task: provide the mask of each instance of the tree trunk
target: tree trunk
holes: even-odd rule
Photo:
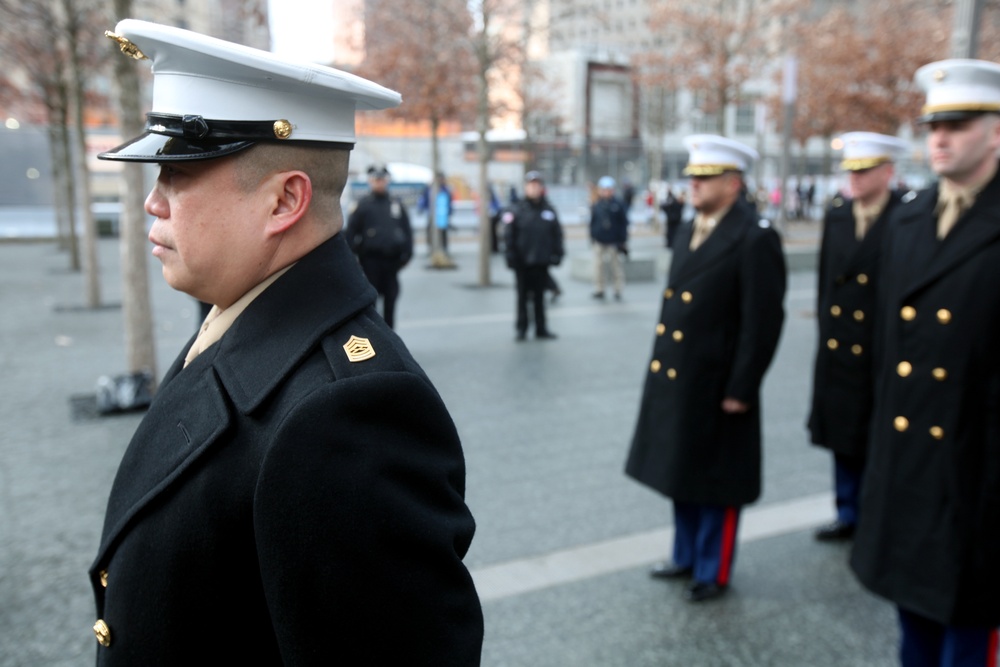
[[[85,300],[88,307],[97,308],[101,304],[100,281],[100,271],[97,248],[97,230],[92,208],[92,195],[90,185],[84,118],[85,97],[84,92],[84,73],[82,69],[79,39],[81,27],[73,0],[63,0],[63,7],[66,14],[68,47],[70,62],[70,89],[73,106],[73,118],[76,131],[76,150],[74,155],[75,171],[78,184],[79,206],[84,222],[84,258],[85,280]]]
[[[52,154],[55,210],[60,241],[60,247],[69,250],[70,269],[75,272],[80,271],[81,265],[76,225],[75,186],[72,158],[72,148],[68,126],[68,101],[65,84],[60,83],[49,100],[50,106],[50,123],[49,127],[50,149]]]
[[[492,253],[492,231],[490,227],[490,220],[489,209],[491,202],[491,192],[488,177],[489,148],[486,135],[489,127],[489,88],[486,71],[482,67],[479,73],[478,108],[477,118],[478,132],[477,150],[479,173],[479,196],[480,204],[478,213],[479,221],[479,259],[478,284],[483,287],[489,286],[491,282],[490,269],[490,261]]]
[[[145,222],[143,168],[141,164],[125,163],[120,192],[121,203],[120,248],[123,285],[123,312],[127,367],[130,373],[148,372],[153,379],[154,391],[157,377],[155,346],[148,275],[148,246]],[[123,137],[136,136],[142,132],[143,123],[140,105],[140,82],[134,61],[123,56],[115,58],[115,76]],[[120,17],[131,16],[131,0],[115,0],[115,14]]]

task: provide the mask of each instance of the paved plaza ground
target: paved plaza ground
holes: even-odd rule
[[[670,502],[624,477],[623,469],[658,316],[664,277],[627,285],[622,302],[592,300],[592,285],[572,277],[568,260],[555,272],[564,293],[548,312],[558,340],[514,342],[514,283],[500,256],[491,258],[491,287],[477,287],[477,247],[472,237],[459,235],[451,241],[457,270],[429,270],[424,247],[403,273],[396,328],[445,398],[462,437],[468,463],[468,501],[479,526],[467,560],[485,605],[484,667],[857,666],[886,667],[895,664],[897,630],[892,606],[862,591],[847,567],[848,547],[815,543],[811,529],[832,517],[830,457],[807,443],[805,423],[815,338],[815,272],[806,264],[789,275],[786,328],[764,388],[765,457],[763,498],[744,513],[732,590],[725,598],[698,606],[683,602],[681,586],[648,579],[647,566],[669,553],[671,534]],[[86,573],[97,548],[106,500],[118,463],[141,414],[98,417],[87,408],[99,376],[125,372],[117,240],[101,240],[102,308],[84,309],[83,276],[68,271],[68,258],[53,242],[0,244],[0,584],[0,667],[67,667],[91,664],[95,650],[93,605]],[[160,375],[198,326],[196,302],[166,286],[152,257],[150,268]],[[815,226],[793,224],[786,230],[789,252],[814,253]],[[664,256],[660,235],[646,232],[632,240],[636,258]],[[589,252],[582,230],[569,230],[568,247],[574,256]],[[211,630],[194,628],[178,641],[200,642]]]

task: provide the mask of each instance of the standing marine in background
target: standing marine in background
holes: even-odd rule
[[[835,198],[825,217],[819,260],[817,296],[817,315],[819,342],[814,365],[812,404],[808,425],[812,443],[833,451],[836,520],[816,530],[815,537],[821,541],[843,541],[853,536],[859,513],[859,500],[874,395],[873,380],[873,350],[877,288],[879,281],[881,251],[886,220],[901,198],[890,187],[895,174],[894,165],[907,149],[907,143],[895,137],[868,132],[854,132],[843,135],[843,156],[841,167],[848,172],[851,199]]]
[[[753,149],[738,142],[713,135],[695,135],[684,140],[690,154],[685,174],[691,177],[690,200],[697,213],[695,221],[678,230],[660,317],[625,473],[673,500],[675,533],[672,560],[653,567],[651,577],[690,580],[684,596],[693,603],[720,597],[728,588],[735,556],[737,527],[742,507],[758,499],[761,489],[761,423],[760,386],[775,352],[783,324],[786,271],[780,237],[768,221],[759,219],[755,208],[743,197],[744,175],[758,155]]]
[[[399,198],[390,195],[388,188],[390,174],[385,166],[371,166],[368,170],[370,193],[361,199],[349,216],[345,233],[352,250],[358,257],[364,273],[383,300],[383,318],[390,327],[394,327],[395,304],[400,292],[398,273],[411,259],[413,252],[412,228],[405,206]]]
[[[992,62],[958,59],[927,64],[914,77],[927,96],[920,123],[926,128],[929,165],[940,180],[899,205],[889,218],[883,253],[876,328],[875,397],[859,517],[850,564],[864,586],[895,604],[901,629],[900,660],[903,667],[960,667],[996,664],[1000,615],[1000,291],[1000,181],[997,156],[1000,149],[1000,65]]]

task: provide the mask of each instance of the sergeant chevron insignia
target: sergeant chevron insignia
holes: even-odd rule
[[[364,361],[374,357],[376,354],[370,342],[367,338],[363,338],[352,335],[350,339],[343,346],[344,349],[350,362],[354,363]]]

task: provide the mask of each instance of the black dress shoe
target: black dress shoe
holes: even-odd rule
[[[549,331],[544,331],[536,333],[536,339],[556,339],[557,337],[555,334]]]
[[[525,341],[526,337],[526,333],[522,331],[518,331],[516,335],[515,340],[519,342]]]
[[[721,597],[729,588],[725,585],[721,585],[714,583],[694,581],[686,590],[684,594],[685,599],[690,602],[701,602]]]
[[[654,578],[667,579],[676,579],[687,578],[692,575],[693,568],[680,566],[670,562],[662,562],[653,566],[650,571],[650,576]]]
[[[815,532],[815,539],[819,541],[831,542],[846,541],[852,539],[855,531],[855,525],[845,523],[839,520],[836,520],[829,524],[821,527]]]

